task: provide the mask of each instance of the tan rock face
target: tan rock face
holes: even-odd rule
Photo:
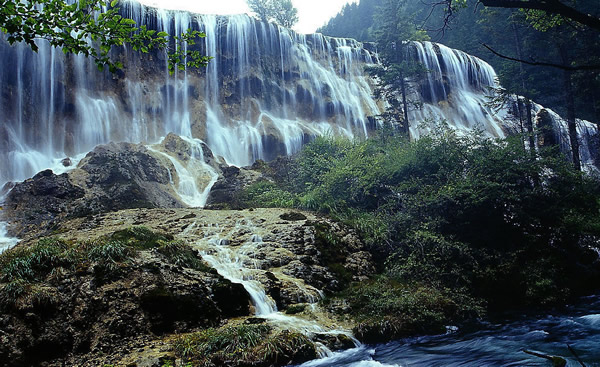
[[[245,267],[254,278],[267,288],[268,295],[275,286],[285,290],[276,300],[278,308],[319,298],[319,294],[340,289],[342,281],[332,265],[339,265],[352,274],[352,280],[362,280],[374,273],[374,265],[370,254],[363,249],[363,245],[353,231],[329,220],[308,212],[302,212],[299,219],[282,219],[296,216],[289,216],[290,211],[285,209],[266,209],[236,210],[165,209],[134,209],[97,215],[94,219],[81,218],[69,222],[61,227],[72,228],[61,236],[79,238],[88,238],[136,225],[142,225],[154,230],[162,231],[184,240],[202,253],[215,254],[217,245],[226,248],[236,257],[240,267]],[[335,259],[327,258],[327,245],[321,239],[324,230],[341,240],[335,249]]]

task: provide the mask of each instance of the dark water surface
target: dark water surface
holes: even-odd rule
[[[581,366],[569,351],[567,343],[575,350],[587,367],[600,367],[600,295],[582,298],[578,303],[560,311],[552,312],[546,315],[517,317],[505,322],[491,322],[480,325],[477,331],[459,331],[443,335],[412,338],[376,345],[364,345],[354,349],[338,353],[326,358],[305,363],[300,367],[326,367],[414,366],[553,366],[550,361],[523,353],[523,349],[564,357],[568,361],[567,366]]]

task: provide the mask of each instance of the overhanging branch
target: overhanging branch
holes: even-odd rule
[[[536,60],[526,60],[515,58],[501,54],[486,44],[481,44],[486,48],[495,55],[501,58],[530,65],[537,66],[544,66],[556,68],[563,70],[574,71],[596,70],[600,70],[600,65],[582,65],[572,66],[552,63],[535,61]]]
[[[538,10],[546,11],[545,12],[562,16],[594,29],[600,30],[600,18],[580,11],[572,7],[566,5],[557,0],[479,0],[479,2],[488,7],[511,8],[516,8]]]

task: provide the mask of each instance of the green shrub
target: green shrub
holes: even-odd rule
[[[324,302],[333,303],[337,298],[347,302],[348,308],[343,312],[348,312],[358,323],[356,331],[358,336],[362,336],[368,341],[377,341],[417,334],[436,333],[442,332],[445,326],[458,322],[470,317],[481,316],[483,312],[480,304],[475,300],[465,295],[464,290],[457,289],[449,290],[442,290],[423,284],[399,282],[388,277],[383,276],[370,281],[354,284],[346,290]],[[376,335],[380,335],[381,339],[377,339]]]
[[[184,242],[179,240],[174,240],[162,244],[158,247],[157,251],[163,255],[172,263],[179,266],[185,267],[207,272],[213,271],[211,270],[213,269],[208,266],[199,258],[191,247]]]
[[[242,195],[242,201],[246,206],[253,207],[272,207],[289,208],[297,206],[298,200],[295,195],[282,189],[276,184],[272,182],[264,180],[260,180],[246,187]]]

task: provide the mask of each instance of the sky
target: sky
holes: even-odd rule
[[[296,8],[298,9],[299,21],[293,29],[301,33],[314,33],[316,29],[325,24],[329,19],[337,14],[346,3],[358,2],[358,0],[292,0]],[[245,0],[140,0],[143,3],[163,8],[188,10],[204,14],[229,14],[250,13]]]

